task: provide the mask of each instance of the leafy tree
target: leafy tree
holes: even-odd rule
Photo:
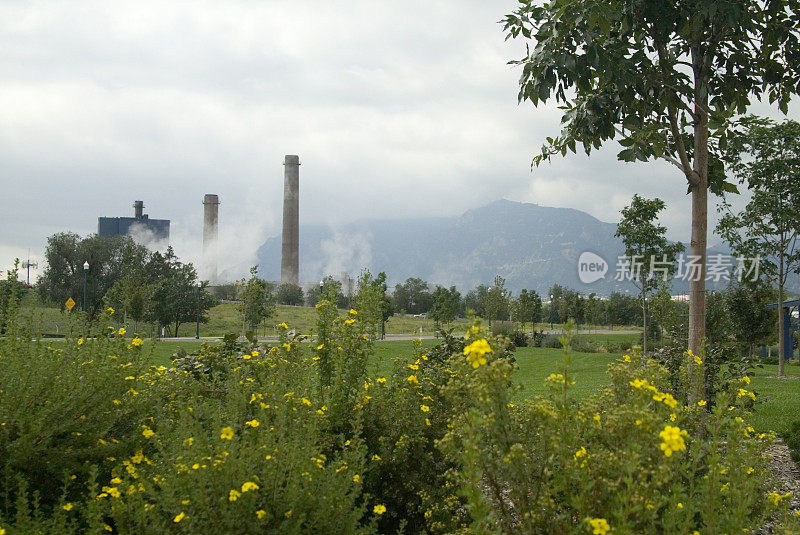
[[[280,304],[294,306],[301,306],[304,301],[304,294],[302,288],[298,285],[290,283],[282,283],[277,288],[275,294],[276,302]]]
[[[248,326],[250,331],[255,331],[261,323],[275,313],[275,299],[273,291],[274,288],[272,284],[258,277],[258,266],[255,266],[250,269],[250,278],[238,280],[237,287],[240,302],[237,308],[242,315],[243,326]]]
[[[767,309],[767,304],[775,301],[774,289],[765,284],[740,284],[732,284],[726,291],[725,296],[726,307],[729,312],[731,329],[743,353],[750,357],[755,357],[755,347],[759,344],[765,343],[775,333],[775,309]]]
[[[641,318],[640,309],[636,299],[619,292],[612,292],[605,303],[607,317],[609,325],[636,325]]]
[[[481,284],[474,289],[467,293],[464,299],[465,310],[471,310],[479,317],[486,317],[484,306],[489,288],[488,286]]]
[[[368,270],[364,270],[359,277],[353,303],[358,313],[360,321],[365,325],[365,329],[373,340],[384,333],[383,327],[387,314],[386,275],[382,272],[374,279]]]
[[[437,285],[433,294],[433,305],[429,316],[436,321],[443,324],[450,324],[457,316],[461,307],[461,295],[454,285],[449,288],[450,289]]]
[[[105,299],[107,305],[112,307],[122,316],[124,324],[130,319],[135,322],[134,330],[137,330],[137,323],[150,320],[152,313],[152,297],[156,287],[155,281],[149,281],[143,269],[126,275],[116,282],[106,294]]]
[[[208,321],[207,311],[217,304],[217,300],[207,291],[208,281],[198,282],[196,271],[192,264],[184,264],[177,260],[171,246],[164,255],[158,252],[153,253],[146,267],[146,272],[151,280],[155,281],[156,287],[152,296],[152,318],[162,326],[167,327],[174,325],[174,333],[176,337],[181,323],[199,320],[204,323]]]
[[[621,237],[625,248],[625,255],[628,261],[632,282],[638,287],[642,314],[643,336],[643,352],[647,352],[647,297],[658,285],[660,276],[662,282],[666,282],[674,270],[676,255],[685,248],[679,243],[669,243],[665,236],[666,230],[664,226],[657,224],[658,213],[666,207],[661,199],[647,199],[635,194],[630,205],[621,210],[622,218],[615,233],[615,237]]]
[[[396,310],[403,310],[407,313],[412,314],[420,314],[429,312],[433,303],[433,299],[427,282],[418,278],[408,278],[405,283],[396,285],[393,295],[393,308]]]
[[[736,188],[725,182],[719,152],[728,143],[726,123],[733,115],[744,113],[753,98],[767,97],[786,112],[791,96],[798,92],[800,76],[800,11],[795,0],[692,0],[677,2],[670,0],[600,0],[588,2],[549,1],[542,4],[521,0],[517,9],[503,19],[507,38],[522,37],[536,41],[523,58],[512,63],[523,66],[518,100],[529,100],[535,105],[553,98],[561,104],[563,130],[559,136],[549,139],[533,162],[537,165],[555,154],[563,155],[581,145],[587,154],[616,137],[623,148],[617,157],[624,161],[660,159],[674,165],[685,178],[692,196],[691,254],[701,259],[702,275],[690,283],[689,349],[699,351],[705,330],[705,279],[708,189],[717,194]]]
[[[9,318],[12,316],[24,293],[25,287],[23,283],[18,280],[20,260],[17,258],[14,263],[14,267],[8,270],[6,276],[6,280],[0,280],[0,334],[5,333]]]
[[[505,286],[505,279],[499,275],[495,277],[493,286],[489,288],[486,293],[483,305],[484,312],[491,326],[492,320],[496,319],[503,320],[508,318],[509,306],[509,293]]]
[[[727,201],[723,206],[727,211],[718,224],[717,231],[730,245],[738,258],[758,262],[758,268],[778,289],[778,299],[781,304],[785,301],[785,285],[789,272],[800,270],[800,250],[794,246],[800,230],[800,123],[789,121],[777,124],[769,120],[749,117],[740,122],[745,130],[736,138],[729,151],[728,160],[740,183],[746,183],[752,194],[751,200],[740,214],[733,214]],[[778,313],[779,348],[783,348],[785,336],[782,319]],[[779,353],[779,375],[785,375],[782,349]]]
[[[110,288],[127,273],[131,273],[144,266],[149,253],[145,247],[135,243],[129,236],[117,236],[105,237],[92,235],[82,239],[75,233],[59,233],[49,237],[45,254],[47,265],[38,283],[39,291],[43,298],[55,302],[63,307],[67,299],[71,297],[77,302],[81,301],[83,294],[84,277],[86,277],[87,311],[92,319],[104,304],[104,297]],[[88,261],[89,267],[88,273],[84,274],[83,264]]]
[[[515,320],[521,322],[523,331],[526,323],[534,324],[540,319],[542,312],[542,302],[541,298],[535,290],[522,289],[519,296],[513,300],[511,306],[513,314]]]
[[[607,314],[606,313],[606,308],[602,300],[598,298],[596,294],[592,292],[587,297],[585,311],[586,321],[591,324],[598,325],[602,325],[606,323]]]
[[[337,308],[346,308],[348,303],[348,299],[343,292],[343,284],[329,275],[323,278],[319,285],[311,288],[306,292],[306,302],[307,306],[315,306],[323,298],[330,300]]]

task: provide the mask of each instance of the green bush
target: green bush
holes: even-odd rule
[[[21,488],[38,496],[39,506],[48,511],[59,499],[67,476],[67,496],[79,496],[89,479],[92,469],[107,474],[113,464],[110,459],[132,452],[145,441],[134,432],[138,422],[159,403],[158,394],[149,388],[142,378],[148,373],[148,357],[141,355],[141,340],[134,338],[133,342],[123,338],[124,330],[103,329],[80,338],[70,338],[56,342],[31,337],[29,333],[21,334],[20,326],[12,322],[6,337],[0,338],[0,467],[5,484],[0,495],[0,511],[4,515],[14,514],[17,500],[26,498],[17,492]],[[16,484],[19,479],[25,481],[21,487]]]
[[[768,492],[769,469],[762,455],[773,436],[755,433],[747,422],[755,398],[746,377],[721,376],[714,400],[689,401],[690,386],[699,379],[699,364],[686,352],[673,371],[640,354],[627,355],[608,366],[613,385],[580,402],[571,397],[571,329],[564,339],[564,364],[545,381],[550,395],[517,402],[516,366],[507,336],[491,336],[477,323],[462,338],[445,331],[440,345],[426,349],[418,343],[409,358],[397,360],[387,377],[368,377],[366,364],[373,353],[369,323],[354,310],[342,317],[325,297],[318,304],[320,338],[309,344],[279,323],[279,342],[267,345],[231,336],[219,344],[204,344],[196,355],[177,355],[174,367],[150,367],[137,347],[109,330],[53,347],[14,331],[0,342],[0,457],[4,476],[0,499],[0,528],[15,533],[453,533],[603,533],[606,526],[621,533],[740,533],[774,516],[792,530],[798,520],[786,516],[787,496]]]

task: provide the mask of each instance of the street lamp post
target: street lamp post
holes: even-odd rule
[[[83,287],[83,302],[82,304],[83,312],[86,312],[87,308],[87,280],[89,268],[89,264],[86,260],[83,265],[84,274]]]

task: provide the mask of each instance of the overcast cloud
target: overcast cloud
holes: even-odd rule
[[[341,223],[364,217],[394,218],[456,214],[500,198],[584,210],[604,221],[614,221],[633,193],[664,198],[669,208],[663,219],[673,240],[688,240],[689,202],[682,177],[666,163],[626,164],[616,161],[614,145],[590,157],[571,156],[530,171],[530,161],[546,137],[559,131],[559,114],[554,105],[537,109],[529,104],[516,105],[518,72],[505,63],[521,54],[523,42],[505,42],[499,20],[514,7],[515,1],[456,0],[358,1],[235,1],[220,2],[4,1],[0,6],[0,172],[1,184],[0,270],[7,268],[15,256],[40,258],[48,235],[67,230],[84,235],[96,231],[97,216],[131,216],[133,200],[142,199],[150,217],[172,219],[172,242],[181,257],[196,262],[200,248],[203,194],[220,195],[220,236],[226,265],[247,265],[265,238],[279,233],[284,154],[300,155],[301,223]],[[778,116],[765,106],[757,111]]]

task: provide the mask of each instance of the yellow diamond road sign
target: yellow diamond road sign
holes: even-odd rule
[[[70,312],[75,305],[76,304],[74,300],[70,297],[66,302],[65,305],[69,312]]]

